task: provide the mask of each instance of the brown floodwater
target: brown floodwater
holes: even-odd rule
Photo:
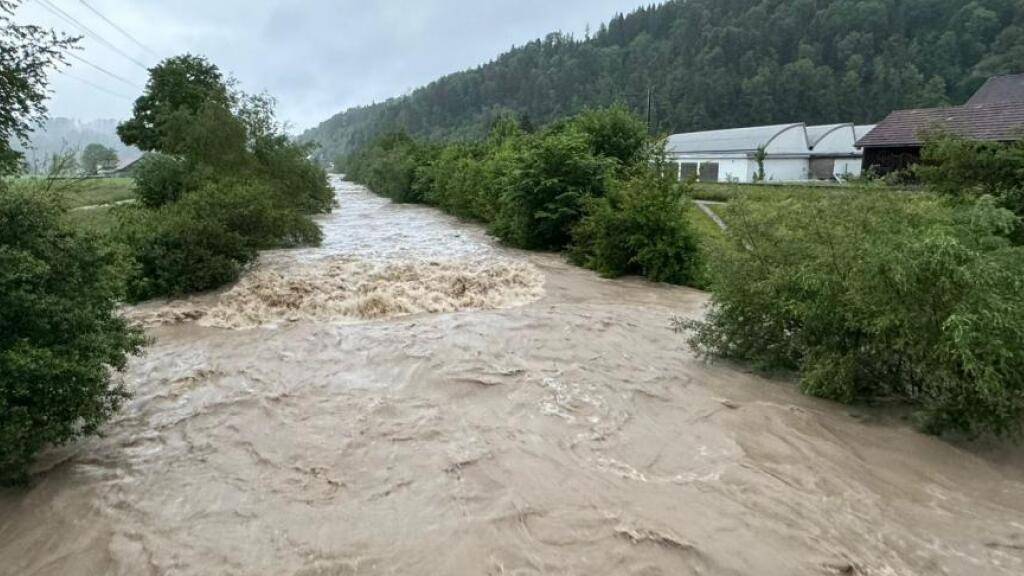
[[[101,437],[44,455],[29,490],[0,492],[0,575],[270,574],[329,575],[383,574],[772,575],[1024,575],[1024,458],[1019,447],[995,444],[955,444],[917,433],[894,416],[847,408],[799,396],[792,383],[767,379],[735,366],[699,361],[671,329],[672,316],[698,317],[708,297],[700,292],[633,280],[609,281],[567,264],[558,256],[521,253],[498,247],[478,229],[423,207],[392,205],[359,187],[338,181],[339,210],[322,220],[327,239],[320,249],[274,252],[233,289],[179,303],[152,303],[127,312],[146,325],[155,342],[124,375],[136,395]]]

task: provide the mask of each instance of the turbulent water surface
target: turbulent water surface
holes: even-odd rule
[[[322,249],[267,253],[259,267],[231,290],[183,302],[148,304],[129,313],[147,324],[155,342],[126,375],[136,397],[101,437],[45,456],[31,490],[0,493],[0,574],[277,574],[880,575],[1024,575],[1024,459],[1015,447],[955,445],[916,433],[898,422],[801,397],[786,383],[770,381],[728,365],[709,365],[693,357],[669,327],[672,315],[696,317],[707,299],[702,293],[632,280],[607,282],[549,255],[530,255],[498,248],[478,230],[425,208],[391,205],[359,188],[338,181],[340,209],[322,221],[327,238]]]

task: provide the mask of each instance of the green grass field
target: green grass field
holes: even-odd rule
[[[64,199],[68,210],[66,214],[68,221],[83,229],[103,233],[111,229],[114,223],[114,208],[116,204],[136,199],[134,181],[129,178],[48,180],[41,178],[22,178],[9,181],[10,185],[40,192],[49,191],[59,193]]]
[[[698,183],[694,184],[693,198],[700,200],[726,202],[742,194],[757,191],[777,191],[781,193],[807,191],[827,189],[844,190],[863,190],[885,188],[885,184],[877,183],[866,183],[862,182],[843,184],[831,184],[827,183],[815,184],[747,184],[725,183]]]
[[[49,189],[61,193],[67,201],[67,207],[71,210],[88,206],[107,205],[134,199],[135,195],[134,181],[129,178],[101,178],[56,180],[49,182],[45,179],[35,178],[24,178],[11,181],[11,186],[35,188],[41,190]]]

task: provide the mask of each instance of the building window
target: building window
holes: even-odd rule
[[[700,164],[699,174],[699,178],[701,182],[715,183],[719,181],[719,163],[715,162],[708,162]]]
[[[680,164],[680,179],[683,181],[688,181],[692,179],[697,176],[698,170],[698,163],[687,163],[685,162]]]

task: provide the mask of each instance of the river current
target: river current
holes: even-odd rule
[[[242,281],[228,290],[180,302],[154,302],[126,312],[147,326],[154,343],[124,374],[135,397],[99,437],[44,454],[28,490],[0,492],[0,575],[270,574],[323,575],[391,574],[764,575],[1024,575],[1024,456],[1018,447],[991,444],[958,444],[919,434],[894,416],[803,398],[792,383],[767,379],[738,367],[696,359],[670,325],[673,316],[699,317],[708,299],[704,293],[631,279],[610,281],[569,265],[558,255],[522,253],[498,246],[478,228],[424,207],[393,205],[350,183],[335,180],[340,208],[321,220],[326,240],[321,248],[266,253]]]

